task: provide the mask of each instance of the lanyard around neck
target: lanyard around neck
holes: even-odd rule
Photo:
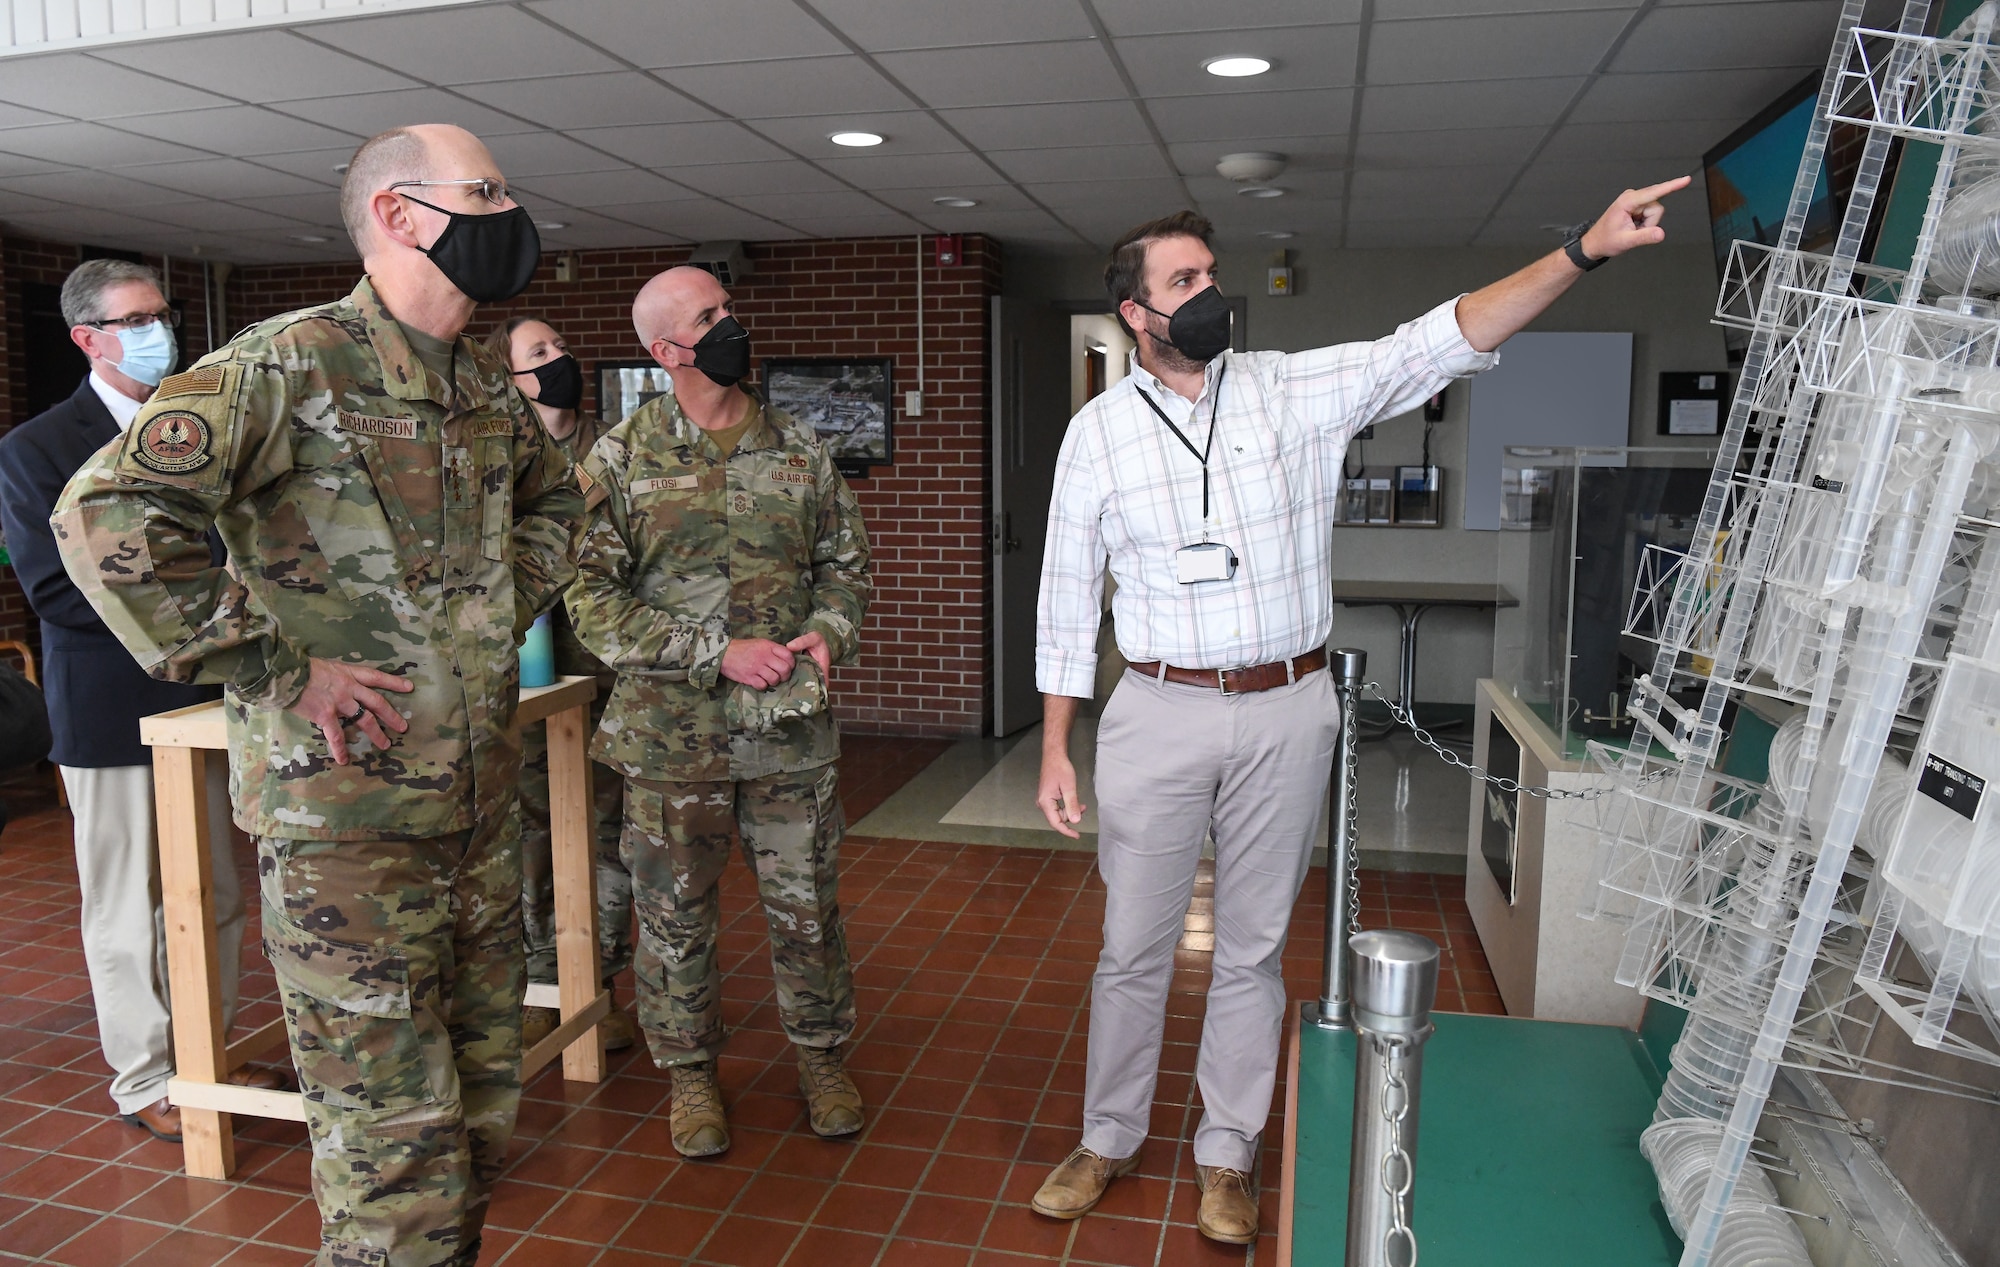
[[[1143,388],[1134,388],[1156,415],[1200,463],[1202,470],[1202,519],[1205,526],[1209,518],[1210,492],[1208,463],[1215,436],[1220,397],[1227,366],[1225,362],[1219,369],[1212,395],[1211,421],[1204,449],[1197,450],[1190,440]]]

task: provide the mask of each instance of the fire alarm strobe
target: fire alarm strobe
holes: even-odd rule
[[[937,235],[934,239],[936,264],[939,268],[959,265],[962,255],[962,235],[952,234],[950,235]]]

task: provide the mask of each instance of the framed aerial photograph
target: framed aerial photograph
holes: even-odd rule
[[[671,384],[666,370],[650,359],[602,361],[596,363],[598,412],[601,419],[612,426],[622,422],[648,400],[671,392]]]
[[[766,358],[762,363],[763,388],[769,403],[814,429],[843,473],[861,473],[866,467],[891,465],[893,461],[893,362],[891,358]]]

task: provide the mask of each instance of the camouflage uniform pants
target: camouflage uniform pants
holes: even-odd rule
[[[835,1047],[851,1034],[855,1020],[851,973],[837,898],[837,856],[844,829],[834,764],[800,772],[737,782],[627,782],[624,857],[634,881],[640,933],[635,967],[638,1017],[656,1064],[662,1067],[706,1061],[718,1054],[727,1036],[720,1004],[718,880],[739,833],[744,861],[755,872],[766,919],[781,1023],[792,1042],[811,1047]]]
[[[529,983],[555,983],[557,979],[548,756],[546,727],[539,723],[521,728],[524,750],[520,792],[522,823],[522,927]],[[596,892],[602,979],[606,982],[632,964],[633,883],[621,856],[623,777],[616,769],[592,762],[593,823],[596,845]],[[607,699],[602,692],[593,706],[589,733],[595,733]]]
[[[518,816],[514,814],[472,830],[424,840],[346,841],[259,838],[265,946],[276,975],[313,1147],[312,1185],[323,1222],[318,1267],[472,1267],[477,1259],[487,1205],[514,1127],[519,1098],[523,982],[519,924]]]

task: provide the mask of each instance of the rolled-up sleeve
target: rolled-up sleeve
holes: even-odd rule
[[[1036,662],[1037,687],[1042,693],[1089,699],[1094,693],[1097,662],[1096,643],[1101,619],[1105,548],[1099,529],[1104,495],[1099,480],[1102,464],[1095,452],[1097,430],[1080,419],[1071,424],[1059,454],[1052,493],[1038,607]]]
[[[1286,395],[1293,414],[1305,423],[1336,434],[1341,439],[1377,421],[1411,410],[1453,379],[1477,374],[1498,364],[1498,352],[1480,353],[1467,342],[1457,322],[1456,307],[1462,295],[1441,304],[1382,339],[1330,346],[1287,355],[1283,362]]]

